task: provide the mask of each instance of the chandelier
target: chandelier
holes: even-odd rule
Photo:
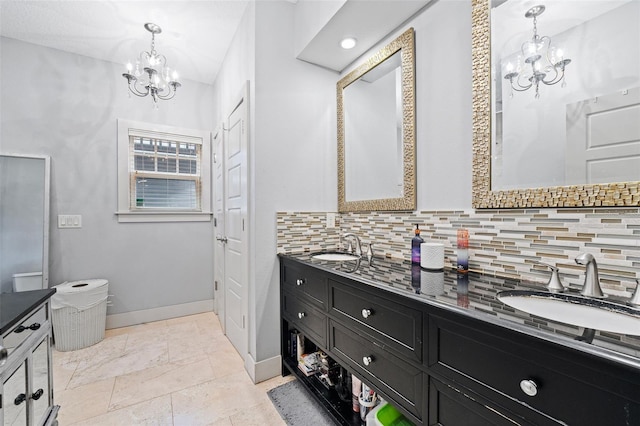
[[[523,92],[535,86],[535,99],[539,98],[539,84],[552,85],[562,81],[562,87],[566,87],[565,74],[565,68],[572,60],[565,58],[562,50],[551,45],[551,38],[547,36],[539,36],[537,32],[537,19],[545,10],[545,5],[539,5],[531,8],[525,13],[525,18],[533,18],[533,36],[530,41],[524,42],[521,47],[521,53],[518,58],[515,68],[511,62],[507,63],[504,79],[509,80],[512,90],[509,97],[513,97],[513,90]],[[524,57],[524,66],[521,64]]]
[[[127,79],[130,92],[140,97],[144,97],[150,94],[155,104],[159,99],[166,100],[173,98],[177,90],[181,85],[178,81],[178,75],[176,71],[169,68],[166,64],[166,57],[155,51],[155,35],[161,33],[161,27],[153,23],[146,23],[143,27],[151,33],[151,48],[149,52],[143,51],[135,61],[135,68],[131,62],[127,63],[127,72],[121,74]]]

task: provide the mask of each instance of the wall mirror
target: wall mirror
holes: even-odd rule
[[[338,145],[338,208],[339,212],[360,211],[371,211],[414,210],[416,206],[415,161],[415,89],[414,30],[410,28],[405,32],[343,78],[337,83]]]
[[[473,104],[474,112],[473,207],[481,208],[612,206],[640,206],[640,2],[636,0],[589,0],[570,2],[559,0],[473,0]]]
[[[42,288],[48,288],[49,209],[50,157],[10,155],[0,155],[0,293],[12,292],[13,275],[26,274],[42,281]]]

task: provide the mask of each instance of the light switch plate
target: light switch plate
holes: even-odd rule
[[[58,215],[58,228],[82,228],[82,215]]]
[[[335,223],[335,213],[329,212],[328,212],[326,216],[326,228],[328,229],[335,228],[336,224]]]

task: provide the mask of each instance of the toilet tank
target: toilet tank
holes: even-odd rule
[[[16,292],[34,290],[38,290],[43,288],[43,279],[42,272],[31,272],[27,273],[19,273],[13,275],[13,291]]]

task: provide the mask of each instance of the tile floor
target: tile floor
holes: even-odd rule
[[[266,394],[268,390],[292,379],[279,377],[254,385],[245,371],[241,357],[223,334],[217,317],[213,312],[195,315],[106,331],[105,339],[96,345],[76,351],[53,353],[55,403],[61,406],[58,418],[60,426],[81,425],[128,425],[160,425],[185,426],[208,425],[224,426],[285,425]]]

